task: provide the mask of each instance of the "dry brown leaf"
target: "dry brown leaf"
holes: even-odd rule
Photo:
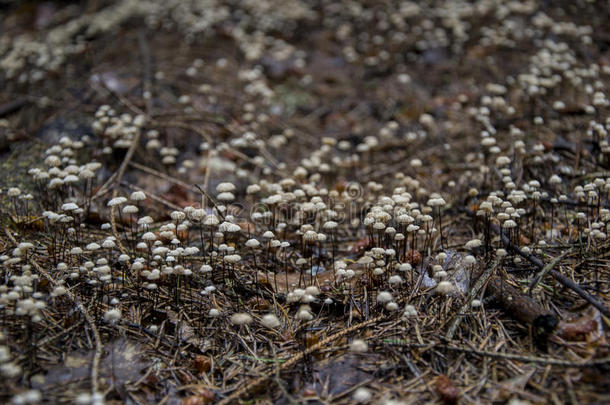
[[[207,356],[203,355],[198,355],[194,357],[193,365],[195,369],[196,369],[198,373],[203,373],[208,372],[211,368],[211,364],[210,360]]]
[[[561,321],[558,327],[557,335],[566,340],[575,341],[580,341],[589,340],[588,337],[592,334],[599,331],[601,324],[600,312],[596,310],[590,310],[581,317],[567,321]]]
[[[459,399],[460,395],[459,389],[455,385],[452,380],[445,375],[440,375],[434,379],[434,386],[437,392],[440,396],[444,403],[449,404],[456,404]]]

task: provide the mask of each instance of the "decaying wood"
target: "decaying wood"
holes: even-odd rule
[[[452,339],[463,316],[469,308],[472,301],[480,292],[484,288],[487,297],[500,308],[504,311],[504,313],[527,328],[531,328],[535,344],[545,350],[548,337],[552,334],[558,323],[557,317],[532,299],[502,279],[499,274],[498,261],[494,262],[475,272],[476,280],[458,313],[452,321],[445,336],[448,341]]]
[[[546,351],[548,337],[552,334],[558,323],[557,316],[544,308],[531,298],[498,277],[495,277],[490,279],[487,285],[487,293],[493,300],[506,314],[526,327],[531,328],[533,340],[537,347]]]

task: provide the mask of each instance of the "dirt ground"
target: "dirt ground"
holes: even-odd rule
[[[610,402],[609,291],[610,151],[609,140],[610,28],[607,1],[396,1],[236,0],[9,1],[0,1],[0,375],[0,403],[165,404],[407,404],[416,403],[601,404]]]

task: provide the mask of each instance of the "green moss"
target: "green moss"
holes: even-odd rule
[[[9,152],[5,158],[0,159],[0,172],[3,174],[0,177],[0,187],[4,188],[9,187],[19,187],[25,192],[32,192],[34,184],[30,175],[27,174],[28,170],[34,167],[41,167],[42,160],[46,146],[37,142],[25,142],[16,146]]]

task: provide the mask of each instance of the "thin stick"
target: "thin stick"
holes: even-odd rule
[[[576,292],[579,296],[599,310],[605,317],[610,317],[610,310],[602,303],[590,294],[585,291],[576,283],[556,270],[550,270],[549,273],[564,286],[571,289]],[[534,255],[523,252],[519,247],[512,243],[508,237],[504,234],[499,226],[495,224],[491,224],[491,229],[500,236],[503,243],[506,248],[516,253],[527,260],[541,270],[545,268],[544,262]],[[465,211],[470,215],[474,217],[475,213],[469,210]]]
[[[459,352],[481,356],[509,360],[514,360],[526,363],[536,363],[554,366],[563,367],[586,368],[596,366],[602,366],[610,364],[610,357],[606,357],[582,362],[578,362],[532,356],[526,356],[517,354],[487,351],[466,347],[440,344],[436,342],[432,342],[423,344],[419,343],[410,343],[400,340],[389,340],[384,343],[388,344],[413,348],[433,348]]]
[[[121,182],[121,185],[137,191],[142,191],[146,192],[147,197],[148,197],[152,200],[164,205],[173,210],[182,210],[181,206],[176,205],[165,199],[138,186],[125,182]]]
[[[129,163],[132,158],[139,143],[141,131],[137,131],[125,156],[117,172],[115,180],[115,185],[112,198],[116,198],[118,195],[118,185],[120,185],[122,178]],[[127,251],[125,247],[119,237],[116,224],[115,212],[116,206],[112,206],[110,212],[111,226],[113,235],[116,239],[117,244],[119,248],[123,254],[127,254]]]
[[[558,281],[563,285],[571,289],[596,308],[607,317],[610,317],[610,311],[607,307],[581,288],[579,285],[567,277],[555,270],[550,270],[549,273]],[[505,234],[501,231],[500,227],[494,224],[492,228],[495,232],[499,234],[505,246],[530,262],[541,270],[545,268],[545,264],[537,257],[531,254],[528,254],[524,252],[511,242]]]
[[[487,283],[490,278],[493,274],[499,262],[496,261],[484,271],[478,279],[470,290],[469,294],[464,303],[458,312],[455,316],[450,325],[445,336],[447,340],[451,340],[453,337],[464,315],[470,306],[472,301],[478,295],[481,290]]]
[[[385,316],[383,315],[352,326],[346,329],[336,333],[320,341],[306,350],[300,352],[285,362],[279,367],[279,371],[283,371],[291,367],[307,356],[324,347],[327,347],[329,343],[346,335],[381,320]],[[236,402],[240,398],[273,377],[273,375],[264,375],[247,383],[241,388],[234,392],[229,396],[218,402],[217,405],[225,405]]]
[[[560,255],[556,257],[543,267],[543,269],[538,272],[531,282],[528,288],[527,293],[528,295],[535,288],[545,275],[555,267],[570,251],[565,251]]]
[[[186,189],[196,193],[198,189],[180,180],[173,177],[167,175],[156,170],[135,162],[128,162],[129,166],[130,166],[146,173],[150,174],[167,181],[174,184],[181,186]]]
[[[224,221],[225,219],[224,215],[222,213],[218,208],[213,198],[210,197],[202,188],[197,185],[193,185],[211,202],[216,209],[218,213]]]

